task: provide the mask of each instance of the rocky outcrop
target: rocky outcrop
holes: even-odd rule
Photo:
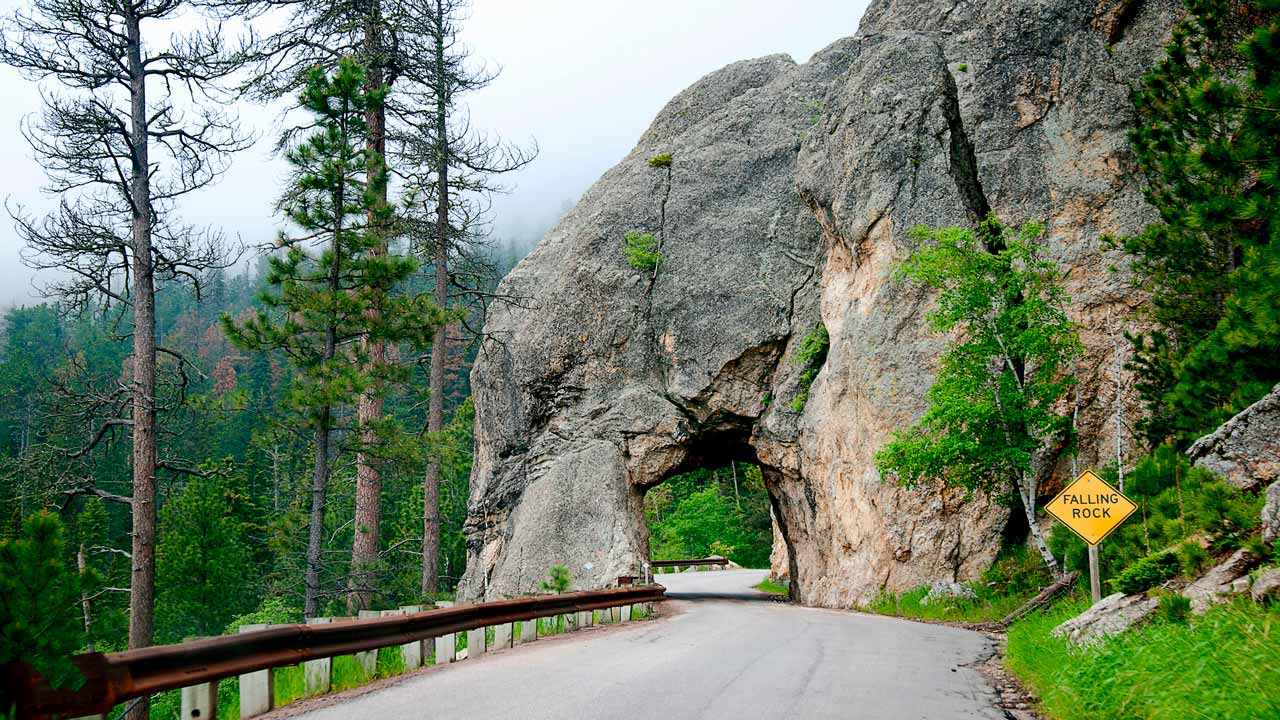
[[[1248,572],[1259,564],[1259,560],[1245,549],[1239,549],[1222,562],[1211,569],[1183,589],[1182,594],[1190,599],[1193,612],[1199,614],[1232,595],[1249,591],[1250,587]],[[1242,578],[1244,582],[1238,583]]]
[[[1210,434],[1200,438],[1188,449],[1187,453],[1197,467],[1201,467],[1221,476],[1234,485],[1245,490],[1252,490],[1280,480],[1280,385],[1276,385],[1270,393],[1233,417]]]
[[[1044,255],[1069,267],[1068,290],[1090,352],[1080,367],[1081,464],[1088,465],[1112,452],[1111,414],[1136,404],[1113,351],[1136,302],[1101,235],[1134,231],[1151,218],[1135,180],[1124,134],[1131,121],[1130,88],[1156,57],[1171,21],[1172,1],[1094,4],[1077,0],[933,3],[922,0],[880,0],[871,6],[857,35],[835,43],[801,66],[781,55],[737,63],[708,76],[669,102],[627,157],[602,177],[499,288],[511,302],[494,306],[473,375],[477,427],[463,595],[496,597],[531,590],[552,564],[566,564],[584,588],[636,573],[648,550],[642,500],[646,489],[685,469],[737,460],[761,464],[778,528],[778,553],[794,595],[805,603],[848,607],[885,588],[900,591],[938,580],[970,580],[989,564],[1006,534],[1019,532],[1006,507],[994,499],[935,488],[908,491],[877,477],[871,458],[893,431],[918,417],[943,342],[923,328],[930,296],[892,281],[892,269],[910,252],[912,226],[968,224],[992,209],[1008,222],[1045,222]],[[830,333],[828,356],[799,410],[803,369],[792,358],[804,337],[821,323]],[[653,270],[628,266],[622,247],[627,231],[652,232],[660,243],[661,263]],[[1056,448],[1039,463],[1046,493],[1069,473]],[[648,159],[671,152],[671,165],[651,168]]]
[[[1118,634],[1144,621],[1154,613],[1159,605],[1159,601],[1141,594],[1127,595],[1117,593],[1104,598],[1079,615],[1062,623],[1050,632],[1053,636],[1065,639],[1076,645],[1083,646],[1091,645]]]
[[[1261,572],[1256,580],[1251,585],[1251,595],[1254,601],[1260,603],[1280,603],[1280,568],[1272,568]]]
[[[1274,544],[1280,541],[1280,479],[1268,486],[1262,514],[1261,536],[1264,543]]]

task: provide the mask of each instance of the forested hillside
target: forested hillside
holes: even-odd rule
[[[218,272],[203,278],[198,300],[191,284],[174,284],[159,295],[157,319],[161,344],[171,351],[175,379],[165,389],[167,411],[161,438],[163,471],[158,487],[160,541],[157,550],[157,642],[176,642],[187,636],[221,634],[238,615],[265,611],[269,619],[301,618],[302,599],[299,578],[304,560],[312,447],[299,433],[287,403],[293,371],[276,356],[235,350],[221,331],[219,316],[244,317],[261,305],[256,297],[264,288],[264,268],[237,274]],[[99,413],[120,385],[130,347],[121,341],[119,314],[100,310],[70,317],[53,303],[9,309],[4,315],[0,373],[0,495],[6,498],[0,536],[16,535],[25,516],[40,508],[56,508],[65,520],[68,550],[94,575],[85,589],[91,643],[100,650],[123,649],[127,626],[130,514],[124,501],[130,491],[127,433],[123,427],[100,428]],[[379,554],[377,607],[418,598],[421,566],[422,475],[427,451],[443,458],[441,581],[445,592],[458,580],[465,560],[461,530],[466,506],[473,420],[467,379],[473,347],[462,341],[453,343],[444,400],[448,421],[443,432],[426,438],[425,365],[414,365],[415,378],[387,400],[386,409],[416,441],[386,465],[383,490],[386,527]],[[343,614],[353,533],[354,465],[339,436],[326,518],[322,599],[327,614]]]

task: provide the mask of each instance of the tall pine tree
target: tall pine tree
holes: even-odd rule
[[[1254,401],[1280,379],[1280,261],[1275,240],[1280,228],[1280,72],[1280,0],[1187,0],[1188,15],[1175,26],[1164,60],[1146,76],[1135,100],[1141,121],[1131,135],[1137,158],[1149,182],[1147,196],[1161,218],[1124,242],[1139,284],[1150,293],[1149,318],[1155,327],[1132,337],[1139,390],[1149,413],[1141,428],[1151,443],[1172,439],[1184,444]]]
[[[366,143],[370,108],[383,102],[385,87],[368,88],[365,69],[351,57],[344,58],[331,76],[318,67],[311,72],[299,103],[314,116],[314,129],[302,142],[290,148],[286,156],[294,171],[293,185],[280,203],[287,216],[303,233],[299,237],[281,239],[285,255],[272,258],[268,278],[271,288],[260,297],[266,308],[242,323],[224,316],[223,327],[235,345],[246,350],[282,352],[297,373],[287,402],[301,415],[314,438],[309,539],[306,559],[304,613],[310,618],[318,613],[322,591],[322,547],[327,486],[331,470],[333,431],[339,427],[340,409],[352,406],[363,393],[393,385],[405,371],[394,364],[369,362],[368,349],[382,343],[426,349],[444,315],[426,296],[396,293],[416,270],[415,260],[382,253],[379,229],[389,221],[390,210],[376,192],[385,171],[382,156]],[[368,568],[352,568],[354,587],[369,593],[371,584],[361,578]],[[387,428],[356,428],[345,437],[360,438]],[[317,256],[306,247],[318,243],[323,247]]]

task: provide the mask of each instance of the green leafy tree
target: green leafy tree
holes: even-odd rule
[[[21,536],[0,541],[0,664],[15,661],[27,662],[54,687],[79,686],[84,678],[68,657],[83,646],[84,635],[78,611],[80,600],[80,576],[66,565],[62,523],[48,511],[41,511],[26,518]],[[0,697],[0,710],[7,709],[13,699]]]
[[[157,576],[159,591],[157,610],[158,635],[162,642],[181,642],[185,637],[218,635],[236,615],[252,609],[255,599],[251,558],[242,524],[234,510],[240,501],[220,477],[195,479],[165,503],[160,513],[161,541],[157,550]]]
[[[1027,225],[1015,233],[989,216],[975,232],[965,229],[915,230],[915,240],[932,245],[913,253],[897,272],[899,278],[938,290],[938,307],[927,316],[930,329],[937,333],[957,333],[942,357],[938,374],[927,395],[928,405],[923,417],[912,427],[899,431],[875,456],[878,469],[912,488],[936,480],[950,486],[1002,494],[1016,489],[1036,546],[1050,570],[1057,572],[1058,564],[1046,544],[1035,515],[1037,496],[1036,457],[1043,449],[1071,434],[1070,416],[1056,410],[1075,381],[1068,371],[1083,350],[1074,326],[1067,318],[1060,271],[1037,255],[1036,241],[1043,231],[1038,225]]]
[[[1280,228],[1280,146],[1275,142],[1280,133],[1280,3],[1275,0],[1187,0],[1188,15],[1174,27],[1165,58],[1145,78],[1135,98],[1140,121],[1130,135],[1137,159],[1148,180],[1147,199],[1158,211],[1161,219],[1121,242],[1132,258],[1135,280],[1152,298],[1147,310],[1153,329],[1132,335],[1137,386],[1148,413],[1140,428],[1152,444],[1172,438],[1184,444],[1257,399],[1280,379],[1280,261],[1275,240]]]
[[[381,155],[366,144],[369,109],[382,103],[386,88],[368,88],[363,66],[346,57],[330,77],[317,67],[310,74],[299,103],[314,117],[314,130],[286,152],[294,174],[293,184],[280,203],[288,218],[305,232],[297,238],[280,238],[286,254],[271,258],[267,280],[271,288],[259,297],[265,308],[242,322],[224,315],[223,328],[234,345],[247,350],[282,352],[296,371],[286,402],[301,415],[314,436],[310,524],[305,573],[304,611],[309,618],[319,611],[324,520],[332,435],[337,426],[337,411],[373,388],[386,389],[403,380],[407,369],[390,363],[370,362],[368,348],[401,343],[425,350],[444,316],[428,297],[396,292],[418,267],[413,259],[382,252],[380,229],[388,223],[390,210],[379,195],[380,181],[369,177],[386,173]],[[356,428],[351,437],[366,438],[368,433],[395,434],[389,422],[380,422],[377,427]],[[318,242],[324,247],[317,257],[304,246]],[[352,584],[363,590],[368,583],[356,578]]]

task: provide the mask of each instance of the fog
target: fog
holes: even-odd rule
[[[560,0],[556,1],[476,0],[462,37],[471,52],[490,67],[501,67],[499,78],[466,102],[475,127],[511,143],[541,150],[535,162],[502,180],[511,192],[493,199],[493,224],[495,236],[529,245],[601,174],[629,151],[653,117],[671,97],[704,75],[736,60],[783,52],[802,62],[838,38],[854,34],[866,0],[813,0],[785,4],[763,0]],[[184,222],[218,228],[252,246],[270,240],[280,225],[271,208],[284,176],[282,161],[272,157],[271,148],[281,126],[279,110],[244,103],[238,108],[244,125],[260,137],[255,147],[236,156],[230,170],[217,185],[184,198],[179,209]],[[10,205],[21,204],[36,212],[52,206],[54,199],[40,191],[46,179],[18,128],[23,118],[40,110],[41,89],[9,68],[0,68],[0,164],[0,194]],[[0,215],[0,305],[37,300],[31,271],[20,263],[21,244],[7,215]],[[6,16],[27,3],[7,0],[0,4]],[[56,85],[45,85],[44,91],[63,92]]]

